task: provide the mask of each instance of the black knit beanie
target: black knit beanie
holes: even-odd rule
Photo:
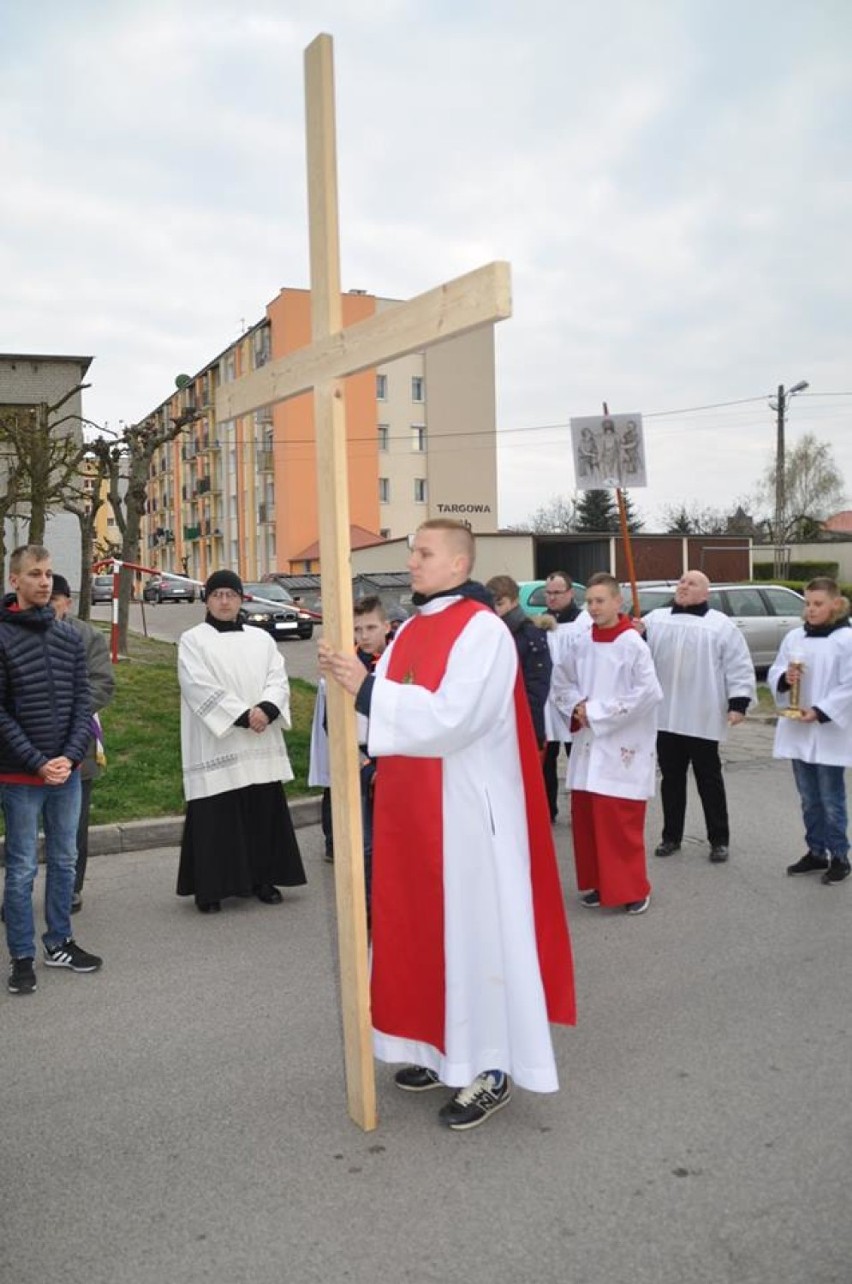
[[[213,572],[208,578],[205,584],[205,598],[218,589],[231,589],[244,598],[244,591],[242,581],[235,572],[224,569]]]

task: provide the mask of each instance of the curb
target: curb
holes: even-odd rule
[[[183,815],[92,826],[89,830],[89,857],[139,851],[165,847],[179,847],[185,819]],[[298,829],[320,823],[321,798],[296,799],[288,804],[294,828]],[[40,841],[40,859],[43,859],[43,837]],[[0,843],[0,853],[4,852],[4,844]]]

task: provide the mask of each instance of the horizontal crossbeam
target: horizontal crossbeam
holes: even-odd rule
[[[375,315],[273,361],[250,374],[219,387],[216,393],[216,421],[230,421],[263,407],[300,395],[323,383],[387,363],[441,341],[511,316],[510,264],[498,260],[414,298]]]

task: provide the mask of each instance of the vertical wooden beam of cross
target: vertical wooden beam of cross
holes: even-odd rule
[[[348,1106],[351,1117],[367,1132],[377,1125],[369,998],[362,818],[354,704],[341,687],[331,681],[327,694],[332,802],[339,953]],[[342,330],[332,42],[321,35],[305,51],[305,80],[312,338],[315,343]],[[323,580],[323,632],[341,649],[351,647],[353,636],[349,534],[349,509],[345,406],[341,379],[327,379],[314,386],[314,415],[316,439],[320,556]]]
[[[305,51],[307,145],[310,235],[312,344],[269,362],[250,374],[221,386],[216,393],[216,419],[219,424],[308,391],[313,390],[316,439],[324,635],[337,650],[349,650],[353,644],[346,430],[342,380],[349,375],[380,365],[512,315],[509,264],[495,262],[343,329],[340,283],[332,39],[320,34]],[[332,682],[328,694],[328,708],[342,1017],[348,1106],[352,1119],[366,1131],[375,1127],[376,1113],[369,998],[361,812],[355,718],[351,700]]]

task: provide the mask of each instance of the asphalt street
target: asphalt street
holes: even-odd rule
[[[435,1121],[443,1091],[412,1097],[393,1088],[391,1067],[377,1066],[380,1127],[365,1135],[349,1121],[345,1107],[337,990],[332,867],[323,862],[318,828],[299,830],[310,881],[278,907],[239,902],[210,919],[174,895],[177,851],[164,849],[93,858],[75,931],[84,948],[104,953],[104,971],[85,977],[38,967],[39,992],[25,999],[0,993],[3,1166],[0,1206],[0,1279],[5,1284],[267,1284],[389,1280],[429,1284],[848,1284],[852,1280],[850,1022],[852,884],[827,889],[811,878],[789,880],[783,866],[801,854],[800,822],[789,767],[769,758],[771,728],[751,722],[733,740],[727,776],[735,832],[729,865],[710,865],[695,806],[682,853],[664,861],[651,857],[652,909],[640,918],[578,907],[565,816],[555,826],[575,948],[579,1027],[554,1032],[563,1087],[551,1097],[517,1091],[510,1107],[470,1134],[452,1135]],[[657,803],[649,809],[649,843],[660,833]]]

